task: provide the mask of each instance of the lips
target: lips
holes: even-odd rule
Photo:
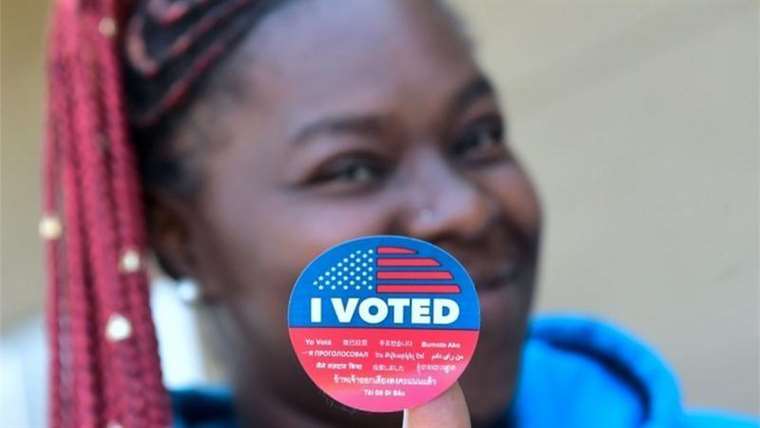
[[[499,246],[493,245],[489,247],[471,248],[470,254],[462,254],[460,259],[472,277],[477,290],[481,292],[503,287],[517,282],[525,271],[529,271],[531,267],[531,259],[528,253],[513,241],[507,241]]]
[[[460,260],[471,276],[479,293],[483,293],[503,289],[530,281],[531,273],[535,271],[538,252],[538,236],[519,229],[495,224],[476,239],[468,240],[451,240],[445,243],[437,243]]]
[[[477,291],[486,291],[502,287],[515,282],[520,277],[521,263],[515,262],[508,262],[499,269],[489,274],[474,274],[473,277]]]

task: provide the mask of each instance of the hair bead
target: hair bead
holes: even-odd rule
[[[140,254],[137,250],[131,248],[124,251],[121,256],[119,263],[119,267],[122,272],[127,273],[132,273],[136,272],[140,270],[142,266],[142,262]]]
[[[132,326],[128,319],[122,315],[118,314],[114,314],[109,317],[106,327],[106,336],[109,341],[114,342],[118,342],[126,339],[130,337],[132,333]]]
[[[98,27],[99,32],[105,36],[111,38],[115,36],[117,32],[117,28],[116,23],[114,19],[110,17],[103,17],[100,21]]]
[[[39,233],[42,238],[46,240],[54,240],[59,238],[62,234],[62,226],[61,222],[57,216],[51,215],[46,215],[41,218],[39,225]]]

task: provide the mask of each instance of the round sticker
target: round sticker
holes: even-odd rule
[[[330,397],[350,407],[371,412],[390,412],[416,407],[433,399],[454,384],[470,361],[476,346],[480,325],[479,301],[472,280],[462,265],[441,248],[421,240],[398,236],[370,236],[347,241],[324,252],[308,265],[297,280],[291,295],[288,311],[289,335],[298,359],[312,381]]]

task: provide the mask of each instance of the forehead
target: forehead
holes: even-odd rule
[[[434,96],[443,97],[471,78],[476,70],[467,41],[455,27],[451,18],[435,1],[419,0],[378,0],[348,1],[301,0],[291,2],[264,19],[256,30],[239,47],[231,60],[240,91],[247,91],[262,104],[272,107],[279,105],[288,109],[291,115],[300,108],[313,113],[315,108],[336,110],[361,108],[362,104],[388,103],[393,99],[414,97],[415,103],[437,101]]]

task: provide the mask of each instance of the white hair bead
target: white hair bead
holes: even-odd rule
[[[116,35],[117,28],[116,23],[114,19],[110,17],[103,17],[100,21],[98,27],[99,32],[105,36],[110,38]]]
[[[52,240],[57,239],[61,236],[62,232],[62,225],[58,217],[51,215],[46,215],[41,218],[39,224],[39,233],[42,238],[48,240]]]
[[[109,341],[116,342],[124,340],[130,337],[132,332],[132,326],[128,319],[122,315],[118,314],[114,314],[109,317],[106,328],[106,336]]]
[[[130,248],[123,252],[119,262],[119,266],[121,271],[128,273],[132,273],[137,271],[141,269],[142,263],[140,254],[137,250]]]

